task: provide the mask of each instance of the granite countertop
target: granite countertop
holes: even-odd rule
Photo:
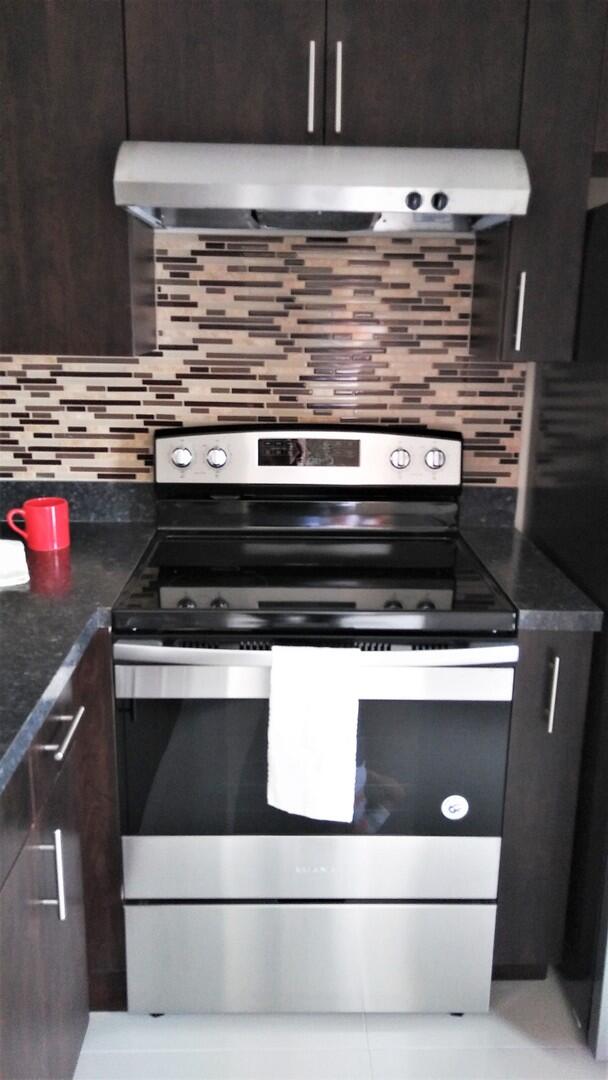
[[[77,523],[72,525],[72,548],[51,572],[45,562],[29,555],[31,585],[0,592],[0,794],[5,787],[68,680],[98,626],[109,625],[111,606],[136,564],[153,532],[153,524],[127,523]],[[602,614],[532,543],[510,528],[463,527],[464,537],[518,610],[521,629],[591,631],[601,628]],[[15,536],[2,527],[1,536]]]
[[[463,536],[518,611],[518,628],[524,630],[539,630],[596,631],[602,628],[603,613],[532,542],[516,530],[508,528],[465,528],[461,531]]]
[[[109,611],[122,586],[132,571],[153,531],[153,526],[145,524],[92,524],[71,523],[72,547],[61,553],[28,553],[31,579],[29,585],[0,590],[0,793],[6,785],[68,680],[96,629],[109,623]],[[2,526],[1,537],[17,539],[14,533]],[[48,554],[61,557],[49,564]]]

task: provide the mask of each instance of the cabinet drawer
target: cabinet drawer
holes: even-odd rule
[[[32,787],[33,817],[37,817],[58,777],[65,759],[70,751],[78,733],[86,724],[87,718],[99,711],[99,703],[104,691],[99,679],[100,650],[93,644],[97,640],[102,640],[106,632],[98,631],[79,662],[67,684],[55,703],[32,745],[29,756]]]
[[[58,777],[75,733],[76,719],[83,719],[82,705],[74,691],[72,679],[54,706],[32,745],[30,753],[33,817],[37,817]]]
[[[244,904],[126,905],[128,1009],[135,1012],[239,1012],[358,1011],[485,1012],[489,1004],[495,904]]]

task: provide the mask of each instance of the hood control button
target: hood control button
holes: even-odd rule
[[[448,196],[443,192],[438,192],[433,195],[431,202],[434,209],[438,211],[443,211],[447,207],[448,203]]]
[[[422,197],[419,192],[415,191],[410,191],[406,197],[405,201],[407,206],[409,210],[413,211],[417,211],[420,207],[422,203]]]

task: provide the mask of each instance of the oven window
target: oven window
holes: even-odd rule
[[[124,835],[244,835],[369,834],[396,835],[500,835],[501,829],[510,704],[494,702],[361,702],[359,714],[356,786],[353,821],[349,824],[322,822],[285,813],[268,806],[266,799],[268,702],[263,700],[139,700],[118,703],[118,737],[121,779],[122,827]],[[440,809],[443,801],[454,794],[466,797],[470,811],[461,820],[447,820]]]

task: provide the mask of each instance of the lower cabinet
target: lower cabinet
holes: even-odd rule
[[[585,718],[593,634],[588,633],[529,631],[519,634],[520,658],[516,674],[507,772],[494,960],[494,976],[508,978],[544,978],[548,964],[557,963],[561,957],[570,870],[582,743]]]
[[[94,637],[64,692],[50,713],[32,747],[28,757],[29,791],[24,794],[23,818],[29,811],[31,826],[0,892],[0,1080],[66,1080],[73,1075],[88,1022],[89,1008],[124,1008],[124,952],[120,886],[121,871],[115,770],[109,633],[101,629]]]
[[[76,762],[72,757],[65,765],[39,820],[32,829],[0,896],[0,1001],[2,1021],[0,1044],[0,1076],[5,1080],[24,1080],[72,1077],[88,1021],[88,998],[81,848],[78,817]]]

